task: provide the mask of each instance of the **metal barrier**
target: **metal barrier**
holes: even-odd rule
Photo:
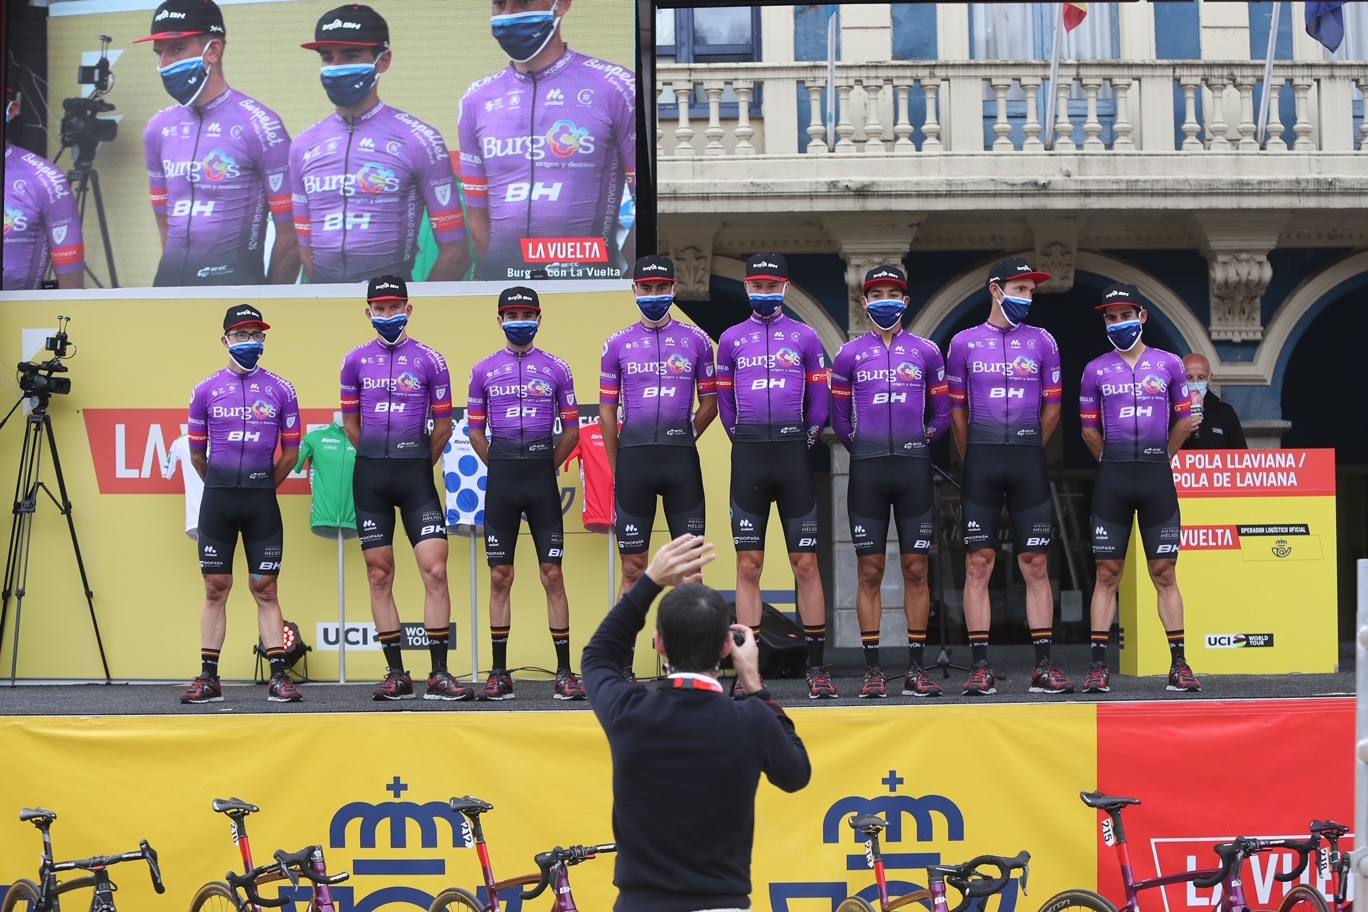
[[[1354,853],[1352,870],[1356,878],[1355,899],[1361,906],[1368,898],[1368,560],[1358,560],[1357,565],[1358,593],[1356,666],[1357,718],[1357,770],[1355,816],[1355,839],[1357,846]]]

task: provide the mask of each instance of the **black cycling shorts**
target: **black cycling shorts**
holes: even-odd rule
[[[357,528],[362,550],[393,546],[396,507],[399,511],[407,537],[414,547],[421,541],[446,539],[445,513],[437,493],[431,463],[426,459],[404,459],[357,456],[355,463],[353,490]]]
[[[1004,498],[1012,520],[1015,548],[1018,553],[1048,551],[1052,537],[1052,509],[1048,476],[1043,448],[989,444],[970,444],[964,462],[963,513],[965,546],[969,551],[997,548],[998,526]]]
[[[789,553],[812,553],[817,550],[818,538],[817,503],[814,476],[808,458],[806,443],[800,440],[769,442],[735,442],[732,451],[731,478],[731,521],[735,551],[763,551],[771,503],[777,503]]]
[[[258,285],[266,282],[262,250],[250,251],[244,247],[234,259],[208,261],[190,256],[184,251],[170,250],[162,255],[153,283],[155,287],[186,286]]]
[[[629,446],[618,449],[615,482],[615,530],[620,553],[626,555],[643,554],[649,549],[651,533],[656,514],[657,496],[662,499],[671,539],[687,533],[703,535],[705,523],[705,497],[698,453],[692,446]]]
[[[1091,523],[1093,553],[1096,560],[1123,560],[1127,553],[1134,517],[1137,513],[1145,555],[1148,560],[1177,559],[1180,547],[1181,529],[1179,504],[1170,466],[1166,463],[1101,462],[1093,495]]]
[[[563,513],[555,463],[547,459],[495,459],[490,461],[488,469],[485,514],[485,540],[487,560],[490,567],[513,564],[522,516],[526,516],[540,564],[561,564],[564,550]]]
[[[858,557],[884,554],[886,550],[890,510],[897,524],[900,554],[929,554],[933,532],[931,468],[929,460],[889,456],[851,460],[847,501],[847,509],[853,543]]]
[[[279,574],[283,552],[283,526],[275,489],[206,487],[203,493],[199,512],[198,539],[201,572],[205,575],[232,575],[235,549],[239,534],[243,541],[250,573],[255,576]]]

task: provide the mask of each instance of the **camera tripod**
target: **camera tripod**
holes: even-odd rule
[[[93,604],[93,597],[72,516],[72,505],[69,499],[50,416],[48,412],[50,393],[38,393],[35,406],[26,417],[25,433],[14,499],[12,529],[0,601],[0,644],[3,639],[11,598],[15,598],[14,638],[12,647],[10,685],[15,686],[20,640],[19,636],[24,599],[27,593],[28,568],[32,550],[32,528],[40,491],[52,501],[66,521],[104,673],[105,683],[112,683],[108,664]],[[60,498],[40,479],[42,451],[44,438],[50,450]],[[1,428],[24,402],[22,397],[0,423]]]
[[[112,251],[112,247],[98,173],[93,164],[93,148],[90,152],[90,159],[86,159],[78,145],[74,154],[75,165],[66,175],[74,195],[82,223],[84,223],[87,201],[92,189],[96,208],[98,223],[108,271],[111,289],[120,287]],[[86,261],[84,268],[86,273],[98,287],[104,287]],[[64,146],[58,152],[55,161],[68,146]]]

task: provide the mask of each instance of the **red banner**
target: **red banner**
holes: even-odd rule
[[[1124,825],[1135,877],[1140,880],[1217,865],[1212,846],[1236,837],[1306,837],[1313,817],[1353,824],[1353,769],[1354,701],[1350,699],[1287,700],[1103,705],[1098,706],[1098,788],[1105,793],[1140,798],[1143,804],[1124,810]],[[1251,905],[1273,908],[1297,881],[1327,889],[1312,869],[1292,883],[1278,883],[1272,874],[1292,870],[1293,853],[1271,853],[1253,858],[1244,872]],[[1208,912],[1215,903],[1212,889],[1200,889],[1186,883],[1163,888],[1164,912]],[[1099,826],[1098,881],[1100,891],[1119,905],[1125,898],[1114,849],[1106,846]],[[1158,909],[1160,896],[1151,896],[1147,905]]]
[[[607,246],[603,238],[595,237],[555,237],[553,238],[524,238],[521,242],[524,261],[529,264],[575,263],[605,263],[609,261]]]
[[[183,490],[180,478],[163,479],[162,470],[170,446],[186,429],[187,409],[84,409],[83,414],[99,488],[101,494],[181,494]],[[300,409],[306,432],[333,422],[333,412],[326,409]],[[283,494],[309,494],[307,478],[289,478],[278,491]]]
[[[1333,449],[1275,450],[1182,450],[1170,461],[1179,497],[1333,496],[1335,492],[1335,454]]]

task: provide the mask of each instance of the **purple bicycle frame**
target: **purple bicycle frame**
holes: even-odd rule
[[[310,856],[310,865],[313,873],[321,880],[315,884],[315,906],[316,912],[335,912],[335,908],[326,879],[328,876],[325,862],[321,847],[316,846]]]
[[[1120,823],[1118,811],[1109,815],[1113,823],[1113,831],[1116,835],[1115,849],[1126,892],[1126,903],[1117,912],[1141,912],[1137,894],[1144,890],[1208,878],[1220,874],[1221,868],[1197,870],[1135,882],[1127,844]],[[1219,912],[1244,912],[1248,909],[1240,872],[1237,868],[1222,886]]]

